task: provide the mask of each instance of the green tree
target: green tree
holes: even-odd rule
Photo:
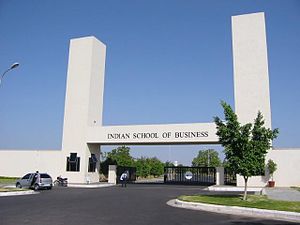
[[[137,159],[136,159],[135,163],[136,169],[136,175],[139,177],[145,177],[143,178],[150,176],[150,173],[151,169],[150,165],[147,161],[147,158],[146,157],[142,157]]]
[[[160,160],[155,157],[151,158],[143,157],[136,159],[135,164],[137,172],[136,172],[138,177],[149,177],[150,175],[156,177],[162,175],[164,171],[164,165]]]
[[[130,148],[128,147],[122,146],[115,149],[114,148],[111,152],[107,152],[101,153],[102,162],[100,164],[100,173],[105,174],[103,175],[108,176],[108,173],[109,165],[129,166],[133,166],[134,162],[134,161],[131,155],[130,154]]]
[[[130,154],[130,148],[125,146],[122,146],[117,148],[112,150],[112,151],[107,153],[107,158],[109,158],[117,163],[118,166],[133,166],[134,164],[134,160],[132,156]]]
[[[164,165],[158,158],[154,157],[148,159],[148,163],[150,164],[150,175],[155,176],[153,177],[157,177],[163,174],[164,172]]]
[[[221,166],[221,160],[220,160],[218,152],[213,149],[208,149],[206,150],[199,150],[197,157],[194,158],[192,162],[192,166],[210,167],[217,167]]]
[[[243,176],[245,182],[244,195],[243,199],[247,200],[247,185],[248,179],[252,176],[261,175],[265,167],[265,156],[267,152],[271,147],[271,141],[276,138],[279,132],[277,128],[273,130],[264,127],[264,121],[261,112],[258,112],[257,116],[254,121],[254,124],[248,123],[242,126],[238,121],[237,116],[229,105],[222,101],[221,104],[224,110],[225,120],[224,122],[218,117],[214,118],[217,128],[217,133],[220,142],[224,147],[225,155],[229,168],[234,172]]]
[[[174,167],[175,165],[170,161],[166,161],[164,164],[165,167]]]

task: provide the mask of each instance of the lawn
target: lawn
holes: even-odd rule
[[[17,179],[18,179],[20,178],[14,177],[6,177],[0,176],[0,184],[14,184]]]
[[[263,195],[248,195],[248,199],[245,201],[242,200],[242,196],[228,196],[206,195],[196,195],[194,196],[181,196],[177,199],[184,201],[191,202],[196,202],[212,204],[220,205],[233,206],[245,207],[254,208],[285,211],[298,212],[300,213],[300,202],[279,201],[277,200],[268,199],[267,196]]]
[[[14,177],[6,177],[0,176],[0,192],[5,192],[22,191],[26,191],[29,189],[23,189],[11,187],[4,187],[7,185],[11,185],[11,184],[15,185],[16,180],[20,178]]]
[[[14,188],[0,188],[0,192],[10,192],[23,191],[27,191],[30,189],[26,189]]]

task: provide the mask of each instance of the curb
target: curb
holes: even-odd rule
[[[167,202],[169,206],[188,209],[208,211],[210,212],[228,214],[243,216],[265,218],[277,220],[283,220],[293,222],[300,222],[300,213],[283,211],[271,210],[252,208],[241,207],[235,206],[231,206],[217,205],[202,203],[197,203],[185,202],[177,199],[173,199]]]
[[[0,197],[7,196],[15,196],[28,195],[35,194],[39,194],[39,192],[36,192],[32,190],[28,190],[30,191],[22,191],[6,192],[0,192]]]
[[[210,186],[206,188],[206,190],[210,191],[219,192],[217,191],[234,192],[244,192],[244,187],[233,187],[219,186],[213,185],[215,186]],[[248,192],[252,192],[265,194],[265,192],[264,188],[260,187],[248,187],[247,190]]]
[[[115,184],[68,184],[67,188],[68,187],[75,188],[101,188],[115,186]]]

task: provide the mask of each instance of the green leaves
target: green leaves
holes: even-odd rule
[[[274,173],[277,169],[277,164],[271,159],[269,159],[267,164],[267,168],[272,179],[273,182],[273,175]]]
[[[253,124],[249,123],[242,125],[239,122],[237,116],[233,111],[230,105],[222,101],[221,104],[224,110],[225,121],[223,121],[218,117],[214,117],[214,121],[217,127],[217,133],[220,142],[224,148],[225,155],[228,167],[236,173],[244,177],[246,186],[249,177],[253,176],[260,175],[264,172],[265,164],[265,156],[267,152],[271,147],[272,140],[276,138],[279,132],[277,128],[273,130],[264,127],[264,122],[262,113],[258,112]]]
[[[209,166],[212,167],[217,167],[221,165],[221,160],[220,160],[218,152],[213,149],[209,149],[205,150],[199,150],[197,157],[194,158],[192,162],[192,166],[200,166],[205,167]]]
[[[117,162],[117,165],[122,166],[133,166],[134,162],[134,160],[132,156],[130,154],[130,148],[125,146],[122,146],[112,150],[111,152],[107,153],[107,158],[109,158]]]
[[[107,176],[108,172],[108,166],[111,165],[125,166],[132,167],[137,167],[137,176],[142,177],[154,176],[155,177],[162,175],[164,172],[164,165],[158,158],[154,157],[151,158],[143,157],[136,159],[133,158],[130,154],[130,148],[125,146],[121,146],[104,155],[105,160],[100,164],[100,169],[103,174]]]
[[[150,158],[144,157],[143,157],[136,159],[135,164],[135,165],[137,168],[137,176],[142,177],[147,177],[152,176],[157,177],[163,174],[164,172],[164,165],[160,160],[155,157]]]

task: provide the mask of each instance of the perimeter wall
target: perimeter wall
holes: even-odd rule
[[[0,150],[0,176],[15,177],[21,177],[26,174],[32,172],[38,171],[42,173],[44,172],[47,173],[54,179],[63,171],[60,167],[62,158],[62,150]]]
[[[274,175],[275,187],[281,187],[300,186],[300,148],[294,148],[292,149],[274,149],[269,151],[266,157],[266,162],[271,158],[277,165],[277,169]],[[266,172],[265,176],[257,176],[249,178],[248,182],[248,186],[257,186],[262,187],[266,186],[271,176]],[[237,176],[237,186],[244,186],[244,180],[242,176]]]

